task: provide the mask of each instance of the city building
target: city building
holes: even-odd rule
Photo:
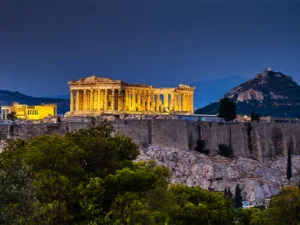
[[[57,105],[55,104],[45,104],[34,106],[29,106],[25,104],[20,104],[16,102],[14,102],[12,106],[2,106],[1,109],[1,118],[3,119],[7,119],[8,114],[15,112],[15,115],[17,119],[38,120],[43,119],[48,116],[57,116]]]
[[[157,88],[143,84],[129,84],[119,80],[114,80],[107,78],[92,76],[91,77],[83,78],[77,81],[69,81],[70,89],[70,111],[65,116],[80,115],[99,115],[103,113],[122,114],[120,113],[139,114],[192,114],[194,110],[193,107],[193,99],[195,87],[181,84],[177,87]]]

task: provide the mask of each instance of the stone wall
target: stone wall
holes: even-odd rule
[[[123,132],[127,135],[131,136],[136,143],[142,148],[146,148],[151,145],[158,146],[189,150],[194,150],[197,144],[197,140],[201,140],[206,143],[206,147],[212,155],[218,154],[218,144],[231,145],[234,155],[255,159],[261,162],[267,159],[274,158],[281,155],[286,155],[289,147],[291,148],[293,154],[300,154],[300,139],[296,139],[300,134],[300,125],[296,124],[249,123],[240,123],[224,124],[201,122],[181,120],[162,120],[120,120],[112,121],[117,130]],[[8,138],[22,138],[26,139],[43,134],[53,134],[51,133],[63,134],[68,131],[73,131],[82,128],[87,128],[90,124],[86,122],[64,122],[57,124],[23,124],[11,126],[5,125],[0,125],[0,140],[5,140]]]

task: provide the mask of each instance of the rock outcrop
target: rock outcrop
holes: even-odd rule
[[[272,102],[276,102],[280,105],[292,104],[293,105],[299,105],[300,97],[300,87],[291,77],[284,74],[280,72],[273,71],[270,69],[265,69],[264,73],[258,73],[255,78],[248,81],[239,85],[228,92],[224,96],[232,99],[236,102],[253,101],[251,100],[262,101],[263,104],[270,101]]]
[[[255,78],[249,80],[239,85],[227,92],[224,96],[231,99],[236,102],[237,110],[237,114],[244,114],[249,115],[253,109],[256,114],[263,116],[286,117],[300,117],[300,86],[289,76],[285,75],[281,72],[273,71],[270,69],[265,69],[263,73],[258,73]],[[203,108],[196,110],[196,113],[203,114],[216,114],[219,107],[219,103],[215,102]]]
[[[200,185],[202,188],[217,191],[224,191],[225,187],[229,187],[233,193],[237,184],[241,184],[243,197],[253,203],[257,203],[264,199],[277,194],[282,186],[288,184],[286,177],[287,157],[285,156],[278,157],[275,159],[262,163],[252,159],[241,157],[227,158],[219,156],[207,156],[194,151],[187,151],[182,149],[170,148],[156,146],[152,146],[142,150],[137,160],[156,160],[160,165],[164,165],[172,172],[172,182],[176,182],[185,184],[189,186],[195,186]],[[293,176],[291,180],[291,184],[296,185],[300,178],[298,169],[300,165],[300,156],[298,155],[292,157],[293,165]]]

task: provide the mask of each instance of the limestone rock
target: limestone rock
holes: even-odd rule
[[[285,156],[279,157],[275,160],[271,160],[264,162],[248,158],[240,157],[236,157],[232,159],[222,157],[218,155],[216,156],[207,156],[194,151],[189,151],[181,149],[154,146],[150,146],[149,148],[142,150],[137,160],[148,160],[153,159],[157,161],[159,165],[165,165],[171,171],[172,175],[171,182],[175,183],[176,182],[185,184],[189,186],[195,186],[199,185],[203,188],[218,191],[224,191],[225,187],[229,187],[233,193],[237,184],[241,186],[244,199],[248,200],[253,203],[261,201],[263,199],[277,194],[282,186],[288,184],[286,177],[286,165],[287,159]],[[297,168],[300,166],[300,155],[294,155],[292,159],[293,161],[293,177],[291,181],[292,184],[296,185],[299,179],[300,175]]]

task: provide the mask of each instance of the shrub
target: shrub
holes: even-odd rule
[[[205,140],[197,140],[195,151],[197,151],[206,155],[210,154],[209,153],[209,151],[206,147],[207,143]]]
[[[219,153],[221,156],[228,157],[232,156],[232,151],[231,146],[229,146],[225,144],[220,144],[218,145],[219,151]]]

